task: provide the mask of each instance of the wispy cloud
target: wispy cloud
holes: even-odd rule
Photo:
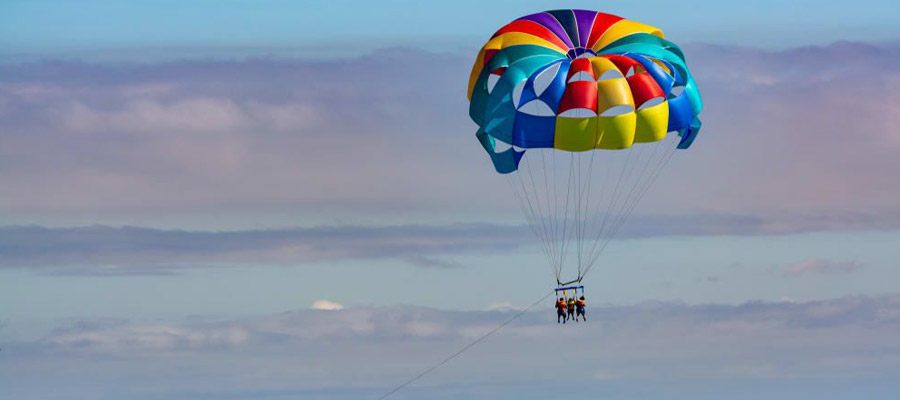
[[[840,262],[836,261],[821,259],[810,259],[804,261],[787,265],[783,267],[782,272],[784,276],[801,276],[811,274],[847,274],[859,271],[865,268],[865,264],[860,263],[853,261],[844,261]]]
[[[525,239],[530,243],[527,229],[516,226],[460,224],[440,226],[424,226],[420,225],[368,227],[362,226],[328,226],[308,228],[239,231],[226,232],[162,230],[145,228],[96,226],[75,228],[0,227],[0,265],[9,267],[18,266],[75,266],[81,268],[98,266],[100,273],[115,270],[114,266],[129,267],[163,266],[165,270],[184,266],[227,265],[237,263],[262,263],[287,264],[342,259],[368,259],[391,258],[403,259],[416,266],[446,268],[459,266],[428,256],[435,254],[494,251],[518,247]]]
[[[508,399],[542,387],[555,387],[555,371],[565,368],[567,377],[580,382],[598,380],[610,385],[641,383],[641,387],[674,395],[666,382],[678,381],[681,385],[722,385],[737,382],[769,386],[765,383],[838,379],[846,384],[867,382],[877,388],[900,373],[900,362],[896,350],[896,334],[900,326],[900,296],[855,297],[813,302],[748,303],[740,305],[688,305],[676,302],[647,302],[626,306],[588,306],[588,324],[557,326],[550,304],[529,313],[421,383],[409,396],[445,393],[445,384],[468,388],[466,394],[485,393],[484,381],[502,382]],[[191,390],[213,391],[219,396],[277,388],[292,392],[319,390],[338,396],[345,390],[361,391],[370,397],[435,362],[497,325],[516,311],[447,311],[407,306],[353,307],[331,311],[306,310],[235,320],[135,323],[119,320],[84,321],[66,326],[33,343],[9,343],[3,351],[10,362],[0,363],[0,380],[8,390],[21,390],[36,371],[59,387],[83,391],[85,381],[108,392],[115,391],[139,398],[151,394],[188,399],[199,398]],[[574,385],[573,398],[595,397],[601,389],[591,385]],[[171,375],[163,365],[176,366],[182,379],[170,379],[162,390],[152,383]],[[92,367],[73,370],[58,362],[61,355]],[[99,380],[100,375],[111,373],[118,379]],[[515,354],[516,363],[509,363],[509,354]]]
[[[465,267],[451,257],[467,254],[489,254],[538,245],[527,226],[492,224],[446,224],[442,225],[331,226],[223,231],[190,231],[134,227],[90,226],[66,228],[31,226],[0,226],[0,267],[36,267],[49,274],[108,276],[133,275],[172,275],[185,268],[204,268],[246,265],[291,265],[338,260],[357,260],[394,259],[422,268],[455,269]],[[641,216],[634,218],[618,236],[622,239],[634,238],[723,235],[763,235],[805,232],[836,228],[817,218],[807,221],[797,220],[792,225],[783,220],[769,221],[758,217],[705,215],[676,217],[662,216]],[[785,273],[798,274],[809,271],[832,272],[855,264],[836,264],[813,260],[808,264],[786,267]],[[883,220],[881,224],[849,223],[845,218],[839,226],[843,229],[857,229],[891,223]],[[706,281],[717,282],[718,276],[709,276]]]
[[[415,266],[427,268],[454,269],[464,267],[460,263],[450,260],[446,260],[429,257],[420,256],[406,257],[406,261]]]

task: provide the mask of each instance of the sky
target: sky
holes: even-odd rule
[[[75,2],[63,0],[6,0],[0,8],[0,54],[7,56],[29,56],[50,54],[72,58],[102,57],[123,58],[168,58],[199,54],[211,56],[281,53],[315,58],[364,54],[374,48],[401,45],[435,50],[439,48],[469,49],[480,47],[483,37],[514,18],[539,10],[558,8],[598,8],[665,28],[666,34],[681,43],[698,41],[784,48],[846,40],[879,42],[896,41],[896,22],[900,16],[900,5],[891,0],[862,0],[851,3],[802,0],[788,2],[773,0],[734,3],[709,0],[687,1],[676,5],[664,0],[636,1],[530,1],[502,0],[489,2],[470,0],[425,2],[409,0],[370,1],[350,0],[263,0],[250,2],[242,0],[131,0],[126,2],[109,0],[87,0]],[[115,49],[115,55],[102,53]]]
[[[420,381],[397,393],[394,398],[753,399],[896,398],[900,393],[900,203],[900,71],[900,6],[888,1],[829,2],[614,2],[210,1],[11,1],[0,5],[0,397],[20,399],[307,399],[375,398],[480,336],[539,298],[553,286],[551,271],[511,192],[474,139],[465,93],[471,63],[484,40],[502,24],[528,12],[565,7],[597,8],[657,26],[682,47],[704,99],[703,129],[691,150],[677,153],[586,279],[590,322],[560,330],[548,302]],[[558,371],[568,369],[577,385],[560,385]]]

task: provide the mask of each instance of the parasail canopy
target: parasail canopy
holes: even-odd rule
[[[469,79],[470,118],[479,126],[476,136],[490,158],[497,173],[505,174],[551,265],[558,284],[580,282],[669,161],[675,149],[689,149],[700,129],[701,98],[681,50],[654,27],[596,11],[565,9],[526,15],[500,28],[479,51]],[[567,272],[565,267],[572,264],[577,268]],[[527,151],[539,153],[524,157]]]

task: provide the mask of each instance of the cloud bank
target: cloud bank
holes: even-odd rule
[[[690,305],[674,302],[646,302],[629,306],[589,305],[589,323],[557,327],[550,303],[530,313],[401,394],[397,398],[449,398],[462,395],[474,398],[537,398],[555,393],[577,399],[596,398],[612,391],[623,397],[656,398],[713,398],[738,390],[737,399],[776,395],[789,387],[796,398],[839,399],[854,391],[888,399],[900,392],[894,381],[900,370],[900,351],[895,340],[900,329],[900,296],[857,297],[802,303],[747,303],[740,305]],[[163,397],[177,399],[240,397],[265,398],[363,398],[376,396],[483,334],[516,311],[447,311],[407,306],[387,307],[352,307],[334,311],[306,310],[252,318],[226,320],[195,317],[179,323],[135,323],[119,320],[82,321],[61,327],[35,342],[5,344],[0,380],[6,392],[26,398],[40,387],[46,399],[96,390],[98,399]],[[556,385],[560,369],[579,385]],[[54,382],[53,387],[30,386],[39,377]],[[157,381],[167,381],[165,388],[153,385]],[[809,383],[831,381],[823,386]]]
[[[466,266],[444,257],[468,254],[495,254],[538,245],[527,226],[491,224],[446,224],[439,225],[338,226],[222,231],[194,231],[131,227],[92,226],[65,228],[30,226],[0,226],[0,268],[45,268],[53,274],[111,276],[134,274],[168,275],[184,268],[248,265],[293,265],[326,261],[395,259],[419,268],[458,269]],[[797,220],[792,225],[783,220],[768,220],[743,216],[685,216],[681,217],[637,216],[616,236],[621,239],[639,238],[731,235],[761,235],[798,233],[835,228],[825,219]],[[857,264],[813,260],[784,267],[783,274],[793,276],[809,273],[832,273],[862,268]],[[890,221],[868,224],[845,220],[836,222],[841,229],[888,228]]]
[[[308,61],[272,58],[231,61],[186,61],[155,64],[93,64],[49,61],[0,65],[0,211],[11,215],[96,216],[95,222],[109,221],[114,213],[140,213],[146,219],[170,214],[252,215],[278,211],[281,224],[304,225],[312,218],[366,218],[384,221],[414,213],[419,220],[445,220],[449,214],[468,221],[519,215],[513,197],[495,175],[475,141],[464,95],[472,55],[440,54],[390,48],[352,59]],[[892,171],[900,170],[896,155],[900,147],[900,74],[894,66],[900,62],[898,46],[843,42],[823,47],[804,47],[775,52],[736,47],[697,45],[684,48],[706,102],[704,131],[693,149],[676,158],[638,211],[653,214],[693,215],[711,213],[783,221],[784,230],[794,229],[795,221],[825,220],[816,224],[840,227],[845,219],[867,228],[898,227],[900,188]]]

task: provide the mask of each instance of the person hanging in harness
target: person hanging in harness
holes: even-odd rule
[[[586,323],[586,317],[585,313],[586,303],[584,296],[582,295],[579,299],[575,301],[575,307],[577,312],[575,316],[575,320],[577,323],[578,317],[579,316],[581,316]]]
[[[573,294],[573,297],[570,297],[567,302],[567,319],[575,319],[575,306],[576,302]]]
[[[562,323],[565,324],[567,320],[567,303],[565,299],[561,297],[556,303],[555,307],[557,308],[558,323]]]

